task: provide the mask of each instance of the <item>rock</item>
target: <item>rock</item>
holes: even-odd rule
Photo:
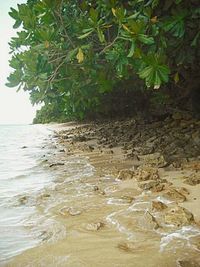
[[[97,222],[99,223],[93,223],[87,224],[86,229],[89,231],[97,231],[103,227],[104,227],[105,224],[101,222]]]
[[[144,170],[139,170],[137,174],[137,177],[136,177],[138,181],[146,181],[150,179],[151,174],[148,172]]]
[[[148,144],[145,146],[135,147],[134,150],[138,153],[136,154],[145,155],[150,154],[154,152],[154,144],[152,143],[153,144]]]
[[[186,165],[185,163],[183,167],[187,169],[192,170],[197,172],[200,171],[200,160],[194,160],[190,162],[187,162]]]
[[[28,201],[28,197],[27,196],[23,196],[19,198],[19,201],[20,205],[25,205]]]
[[[73,209],[75,208],[69,207],[71,208],[67,207],[62,207],[64,208],[60,209],[60,214],[64,216],[68,215],[75,216],[82,214],[81,213],[81,211],[77,210]]]
[[[84,142],[88,140],[84,135],[79,135],[81,136],[74,136],[73,141],[78,142]]]
[[[121,180],[132,179],[134,176],[135,172],[133,170],[129,169],[123,169],[121,170],[120,170],[117,178]]]
[[[152,153],[154,154],[150,154],[143,156],[142,156],[139,158],[144,160],[143,161],[147,164],[149,164],[156,167],[164,167],[168,164],[167,163],[164,158],[163,155],[162,155],[159,153]]]
[[[102,195],[106,195],[106,192],[103,190],[102,190],[98,192]]]
[[[168,206],[162,202],[158,201],[152,201],[152,209],[157,211],[161,211],[167,208]]]
[[[183,195],[188,195],[191,193],[184,187],[180,187],[182,188],[177,189],[178,192]]]
[[[104,150],[103,153],[106,154],[113,154],[115,152],[112,150]]]
[[[134,199],[134,197],[128,196],[125,195],[125,196],[120,197],[127,203],[132,203]]]
[[[200,135],[199,131],[195,131],[197,132],[192,133],[192,138],[194,142],[196,145],[200,145]]]
[[[192,261],[188,260],[179,260],[178,263],[178,267],[200,267],[200,264],[195,261],[191,260]]]
[[[182,207],[176,206],[178,207],[173,208],[166,212],[165,217],[165,222],[166,224],[170,224],[174,225],[178,227],[186,225],[193,223],[194,223],[194,218],[193,214],[186,209]]]
[[[177,112],[173,114],[172,117],[174,120],[179,120],[183,119],[183,115],[180,113]]]
[[[99,187],[95,185],[93,188],[94,191],[99,191]]]
[[[152,192],[160,192],[164,190],[165,188],[165,184],[161,183],[159,183],[159,184],[151,189]]]
[[[182,120],[180,122],[180,127],[185,128],[187,128],[189,124],[188,121]]]
[[[53,163],[49,165],[49,167],[60,166],[65,165],[65,164],[61,162],[56,162],[58,163]]]
[[[159,225],[155,218],[151,213],[147,211],[147,213],[146,211],[144,215],[139,221],[139,225],[140,223],[141,228],[143,228],[147,230],[155,230],[159,228]]]
[[[169,190],[163,194],[163,196],[173,201],[179,202],[183,202],[187,200],[186,199],[185,195],[182,194],[175,189],[171,188]]]
[[[151,190],[155,192],[159,192],[163,190],[164,188],[164,184],[160,183],[160,181],[149,180],[151,181],[147,181],[139,183],[138,184],[139,187],[144,190]]]
[[[137,156],[138,155],[133,152],[128,153],[127,151],[127,158],[130,158],[134,161],[140,161],[139,157]]]
[[[51,232],[46,231],[42,231],[39,237],[43,239],[42,240],[43,242],[49,240],[53,235],[53,233]]]
[[[51,194],[45,193],[41,195],[41,198],[49,198],[51,196],[49,195]]]
[[[91,145],[89,145],[88,148],[90,152],[94,151],[94,147]]]
[[[151,181],[147,181],[139,183],[138,184],[139,187],[144,190],[149,190],[158,185],[159,185],[159,182],[158,181],[154,181],[150,180]]]
[[[136,249],[135,245],[129,242],[130,243],[126,242],[121,242],[123,243],[119,243],[117,247],[121,250],[122,250],[126,252],[135,252],[135,247]]]
[[[146,166],[141,166],[143,167],[139,167],[136,174],[136,179],[139,181],[156,180],[160,179],[159,178],[158,170],[155,168],[150,167]]]
[[[180,161],[176,160],[177,161],[172,162],[172,166],[177,169],[181,168],[182,165]]]
[[[187,177],[184,181],[184,183],[194,186],[195,185],[200,184],[200,173],[196,173],[198,174],[194,174],[189,177]]]

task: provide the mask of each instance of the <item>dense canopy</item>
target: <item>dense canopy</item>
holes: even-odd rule
[[[87,114],[97,112],[105,107],[107,98],[114,95],[119,87],[125,92],[131,90],[131,97],[138,90],[149,92],[156,92],[160,99],[163,86],[177,90],[183,96],[198,86],[199,82],[198,74],[200,69],[200,9],[199,0],[134,0],[130,1],[108,0],[28,0],[26,4],[19,4],[17,10],[12,8],[9,14],[15,20],[14,28],[18,28],[17,37],[13,37],[10,42],[12,57],[9,65],[15,70],[9,75],[7,85],[11,87],[18,87],[29,91],[32,103],[44,103],[44,107],[38,112],[36,121],[44,122],[52,120],[63,120],[74,117],[83,119]]]

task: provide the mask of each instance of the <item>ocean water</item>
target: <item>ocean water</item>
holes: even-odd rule
[[[8,259],[16,255],[29,248],[36,246],[39,240],[37,231],[31,230],[30,221],[30,217],[36,213],[35,205],[23,205],[27,200],[27,196],[31,196],[34,200],[34,196],[47,185],[51,184],[53,175],[42,167],[42,163],[45,154],[51,153],[50,138],[52,135],[52,131],[45,126],[39,125],[0,125],[0,262]]]
[[[29,125],[14,126],[0,126],[0,266],[7,267],[26,266],[71,267],[75,266],[86,267],[100,266],[141,267],[166,267],[197,266],[200,261],[200,249],[199,245],[200,231],[198,225],[187,225],[177,228],[172,225],[165,225],[161,220],[159,229],[154,229],[147,214],[152,213],[151,206],[152,201],[158,200],[171,206],[167,199],[159,197],[155,199],[155,195],[148,192],[135,191],[134,180],[122,181],[98,168],[99,163],[105,168],[110,168],[112,154],[103,154],[99,151],[93,152],[88,158],[88,152],[73,151],[54,136],[53,131],[61,129],[57,126]],[[163,215],[154,211],[153,216],[159,221]],[[134,197],[133,201],[129,202],[129,197]],[[180,260],[185,265],[179,265]],[[98,186],[99,190],[94,189]]]

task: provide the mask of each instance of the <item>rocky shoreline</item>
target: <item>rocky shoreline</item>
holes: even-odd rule
[[[53,154],[44,158],[43,165],[55,175],[54,186],[48,188],[37,197],[36,205],[47,218],[55,220],[56,229],[46,227],[42,234],[43,240],[41,246],[29,250],[15,258],[8,266],[27,266],[32,259],[36,265],[51,266],[105,266],[136,267],[200,267],[200,211],[199,207],[200,201],[200,121],[178,113],[161,121],[146,122],[140,118],[84,124],[69,123],[50,126],[55,132],[52,142],[55,150]]]
[[[69,155],[74,154],[88,156],[92,165],[101,173],[112,175],[117,179],[122,181],[122,184],[129,183],[130,192],[127,191],[123,198],[132,203],[134,202],[134,196],[131,191],[133,187],[140,192],[146,192],[152,195],[154,199],[150,204],[151,207],[141,219],[143,224],[147,229],[156,230],[158,229],[162,231],[166,228],[170,228],[174,231],[187,226],[192,225],[196,227],[200,227],[200,212],[199,208],[200,200],[200,121],[192,119],[191,117],[176,113],[172,116],[167,118],[163,121],[158,121],[147,123],[140,119],[128,119],[125,121],[115,121],[99,123],[93,123],[82,125],[75,125],[71,128],[57,132],[56,136],[59,138],[59,143],[66,147],[63,151]],[[197,262],[189,261],[185,264],[183,260],[178,266],[200,266]],[[93,189],[101,194],[106,194],[101,187],[101,185],[97,180],[97,184]],[[119,249],[131,251],[131,246],[127,244],[119,244]],[[196,239],[195,244],[200,251],[200,239]]]

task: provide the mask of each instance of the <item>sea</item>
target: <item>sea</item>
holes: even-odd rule
[[[161,224],[159,228],[153,228],[150,214],[152,201],[160,201],[168,205],[174,205],[168,200],[161,196],[156,196],[150,192],[140,192],[135,189],[133,180],[121,181],[115,176],[103,171],[97,170],[99,164],[106,168],[111,164],[111,154],[103,154],[99,151],[93,152],[88,158],[88,152],[80,153],[61,143],[55,135],[55,131],[60,130],[60,125],[0,125],[0,266],[6,267],[27,266],[44,266],[53,267],[57,266],[74,267],[112,266],[127,267],[135,266],[140,267],[180,267],[199,266],[200,258],[200,228],[194,224],[181,226],[177,228],[172,225]],[[160,213],[154,212],[154,216],[159,219]]]
[[[34,219],[30,220],[30,217],[33,218],[37,211],[35,205],[23,205],[27,200],[28,196],[34,196],[46,186],[52,184],[52,173],[42,167],[45,155],[51,154],[54,147],[53,141],[50,141],[53,134],[53,130],[46,126],[42,125],[0,125],[0,262],[5,261],[23,251],[35,246],[40,242],[39,233],[33,229]]]

